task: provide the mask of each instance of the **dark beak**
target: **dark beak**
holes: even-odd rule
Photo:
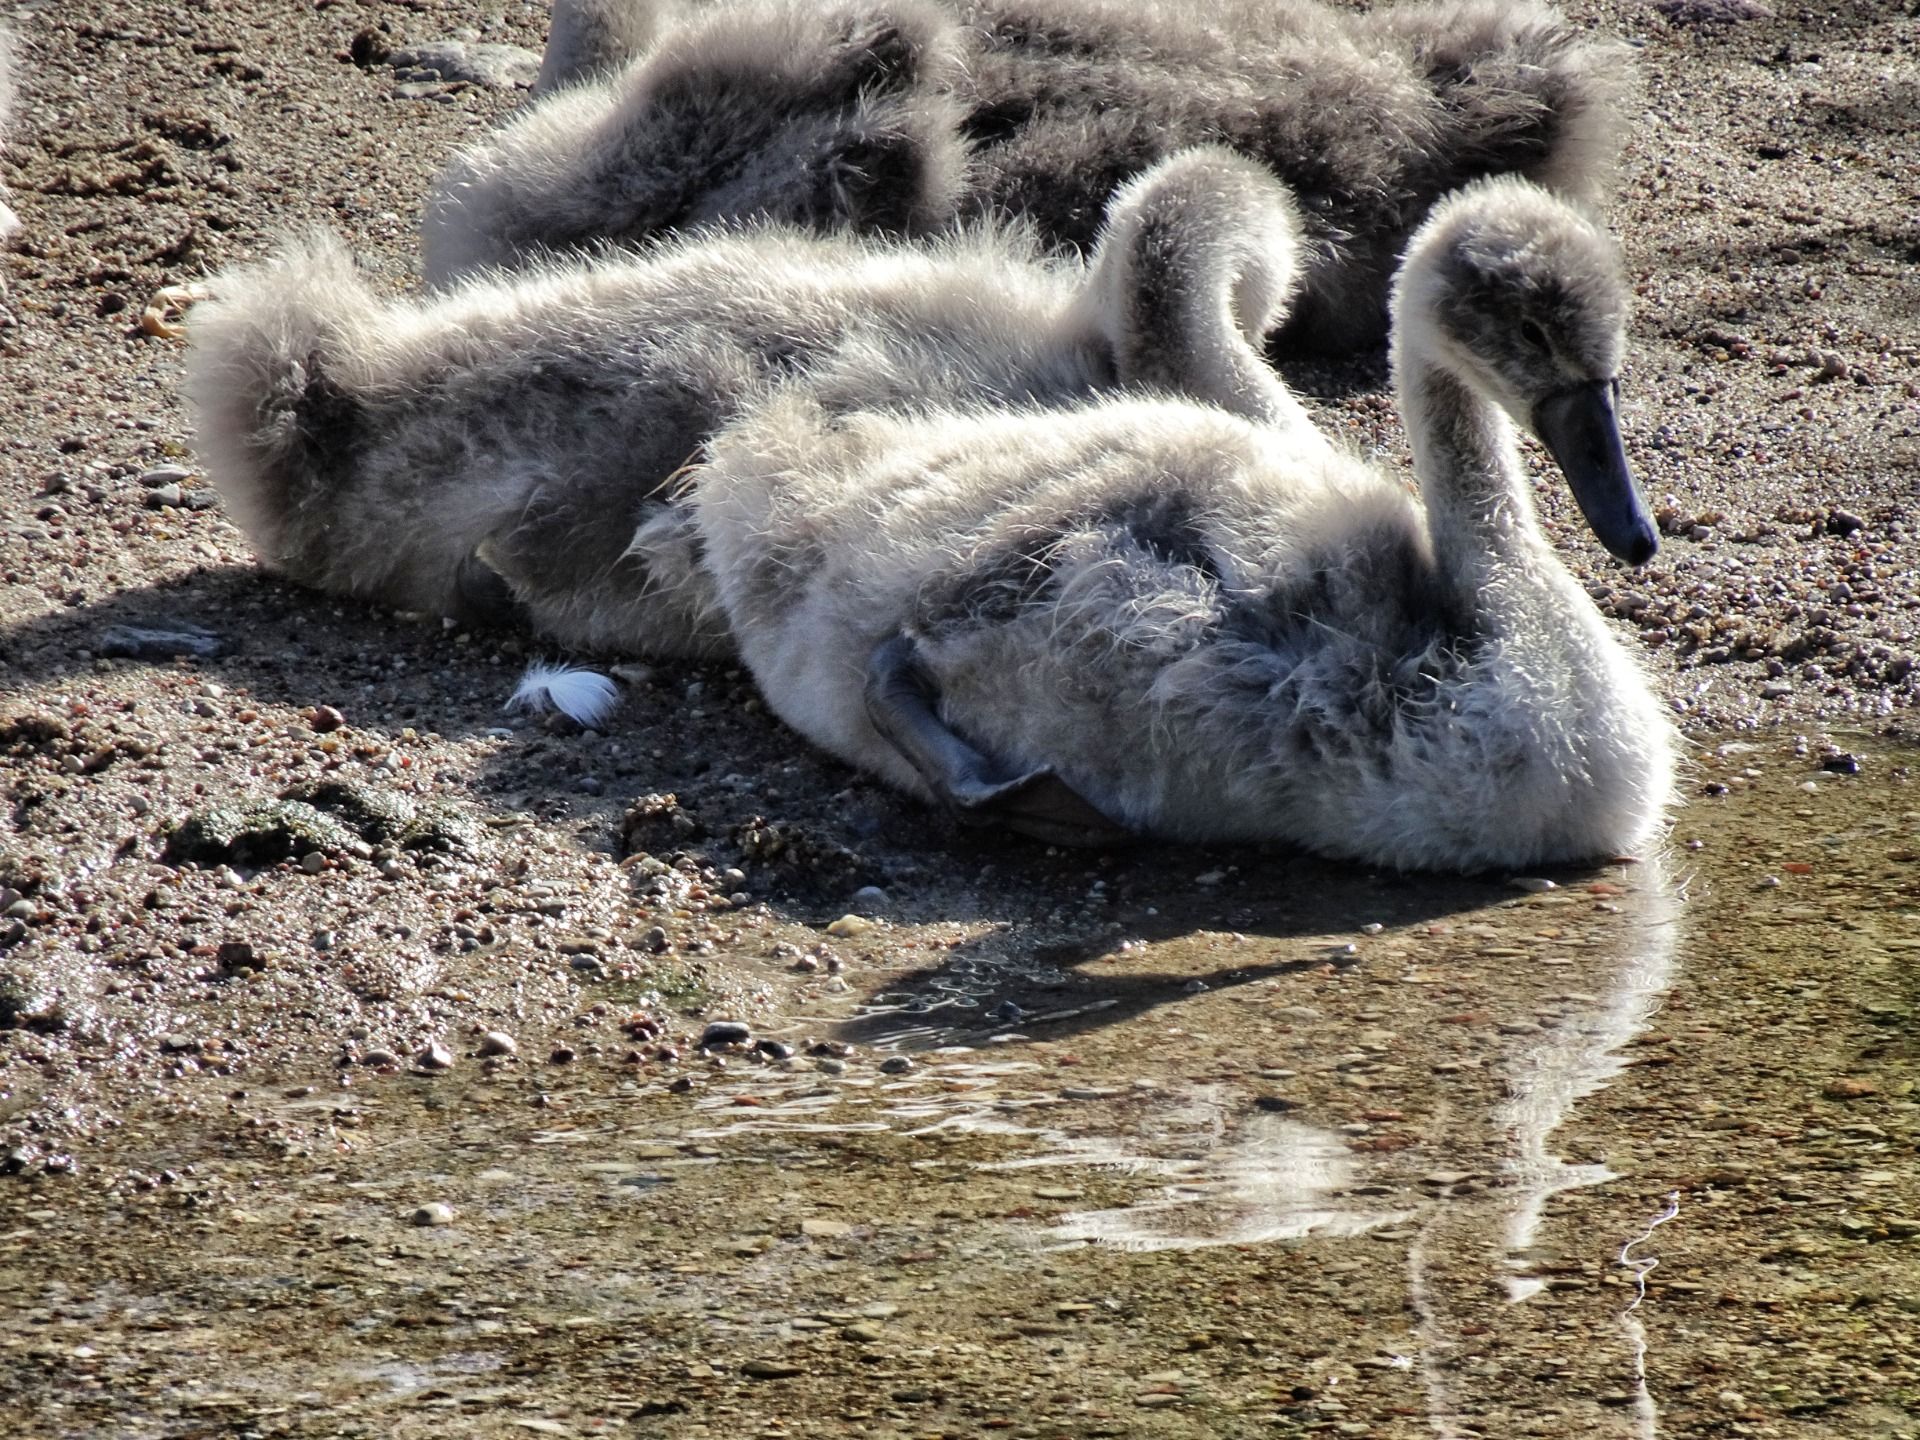
[[[1657,531],[1629,471],[1618,428],[1611,382],[1599,381],[1562,391],[1540,402],[1533,411],[1534,428],[1559,465],[1588,524],[1602,544],[1616,557],[1635,567],[1651,560],[1658,547]]]

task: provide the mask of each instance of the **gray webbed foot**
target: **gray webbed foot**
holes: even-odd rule
[[[1104,847],[1135,838],[1045,766],[1019,774],[968,744],[939,718],[932,684],[918,661],[915,644],[909,636],[896,635],[878,645],[869,659],[865,689],[866,707],[874,725],[913,766],[938,799],[969,825],[1001,825],[1052,845]]]
[[[456,572],[454,586],[458,620],[486,628],[508,630],[529,628],[528,612],[504,578],[481,558],[477,552],[466,557]]]

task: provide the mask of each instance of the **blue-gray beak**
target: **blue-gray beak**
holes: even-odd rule
[[[1658,549],[1658,534],[1628,467],[1617,424],[1612,381],[1598,381],[1561,391],[1540,402],[1533,410],[1533,427],[1559,465],[1588,524],[1602,544],[1616,557],[1635,567],[1649,561]]]

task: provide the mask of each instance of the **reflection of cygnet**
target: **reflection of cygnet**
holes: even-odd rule
[[[1394,289],[1393,368],[1421,494],[1331,445],[1305,418],[1257,423],[1192,403],[1118,396],[1059,408],[830,415],[805,393],[782,396],[722,432],[692,503],[730,627],[772,709],[819,745],[906,790],[1051,841],[1100,841],[1131,832],[1191,841],[1287,840],[1329,855],[1404,868],[1471,870],[1587,860],[1637,850],[1649,841],[1671,795],[1671,730],[1644,677],[1540,532],[1514,431],[1522,424],[1551,448],[1592,528],[1609,551],[1636,565],[1655,552],[1655,531],[1626,466],[1613,410],[1628,301],[1617,246],[1602,229],[1537,186],[1502,177],[1446,199],[1415,238]]]
[[[429,284],[610,239],[630,241],[720,220],[769,218],[812,228],[923,236],[971,218],[1012,214],[1033,225],[1046,245],[1084,250],[1096,235],[1112,191],[1169,155],[1197,143],[1221,144],[1265,164],[1297,194],[1309,239],[1305,283],[1282,342],[1342,353],[1384,337],[1389,275],[1410,234],[1440,195],[1487,174],[1521,174],[1582,205],[1608,197],[1632,84],[1629,53],[1532,0],[1427,0],[1356,12],[1301,0],[944,0],[717,0],[675,8],[661,0],[562,0],[556,10],[537,103],[451,159],[426,206],[423,266]]]
[[[552,262],[517,275],[491,275],[420,301],[378,302],[337,241],[294,244],[269,263],[224,274],[192,317],[189,383],[206,469],[265,565],[303,583],[425,613],[489,615],[503,607],[569,647],[658,656],[730,650],[687,500],[712,437],[779,386],[835,413],[948,405],[1053,405],[1120,389],[1189,397],[1259,421],[1307,422],[1298,404],[1262,360],[1257,344],[1286,304],[1299,237],[1290,197],[1259,165],[1204,146],[1169,159],[1121,191],[1089,265],[1038,260],[1022,230],[981,227],[923,247],[765,227],[674,238],[638,256]]]

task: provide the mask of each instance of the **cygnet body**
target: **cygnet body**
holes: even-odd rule
[[[1649,843],[1671,796],[1672,731],[1648,684],[1540,533],[1515,439],[1516,421],[1549,443],[1597,535],[1636,564],[1653,553],[1654,533],[1622,457],[1612,406],[1622,355],[1626,294],[1612,240],[1573,210],[1525,182],[1494,181],[1447,200],[1416,238],[1395,289],[1394,381],[1415,453],[1419,497],[1301,423],[1260,423],[1185,402],[1114,397],[1048,410],[828,416],[805,394],[780,396],[718,439],[694,507],[727,618],[771,708],[818,744],[903,789],[1055,841],[1106,840],[1132,833],[1195,841],[1283,840],[1384,866],[1453,870],[1527,866],[1631,853]]]

